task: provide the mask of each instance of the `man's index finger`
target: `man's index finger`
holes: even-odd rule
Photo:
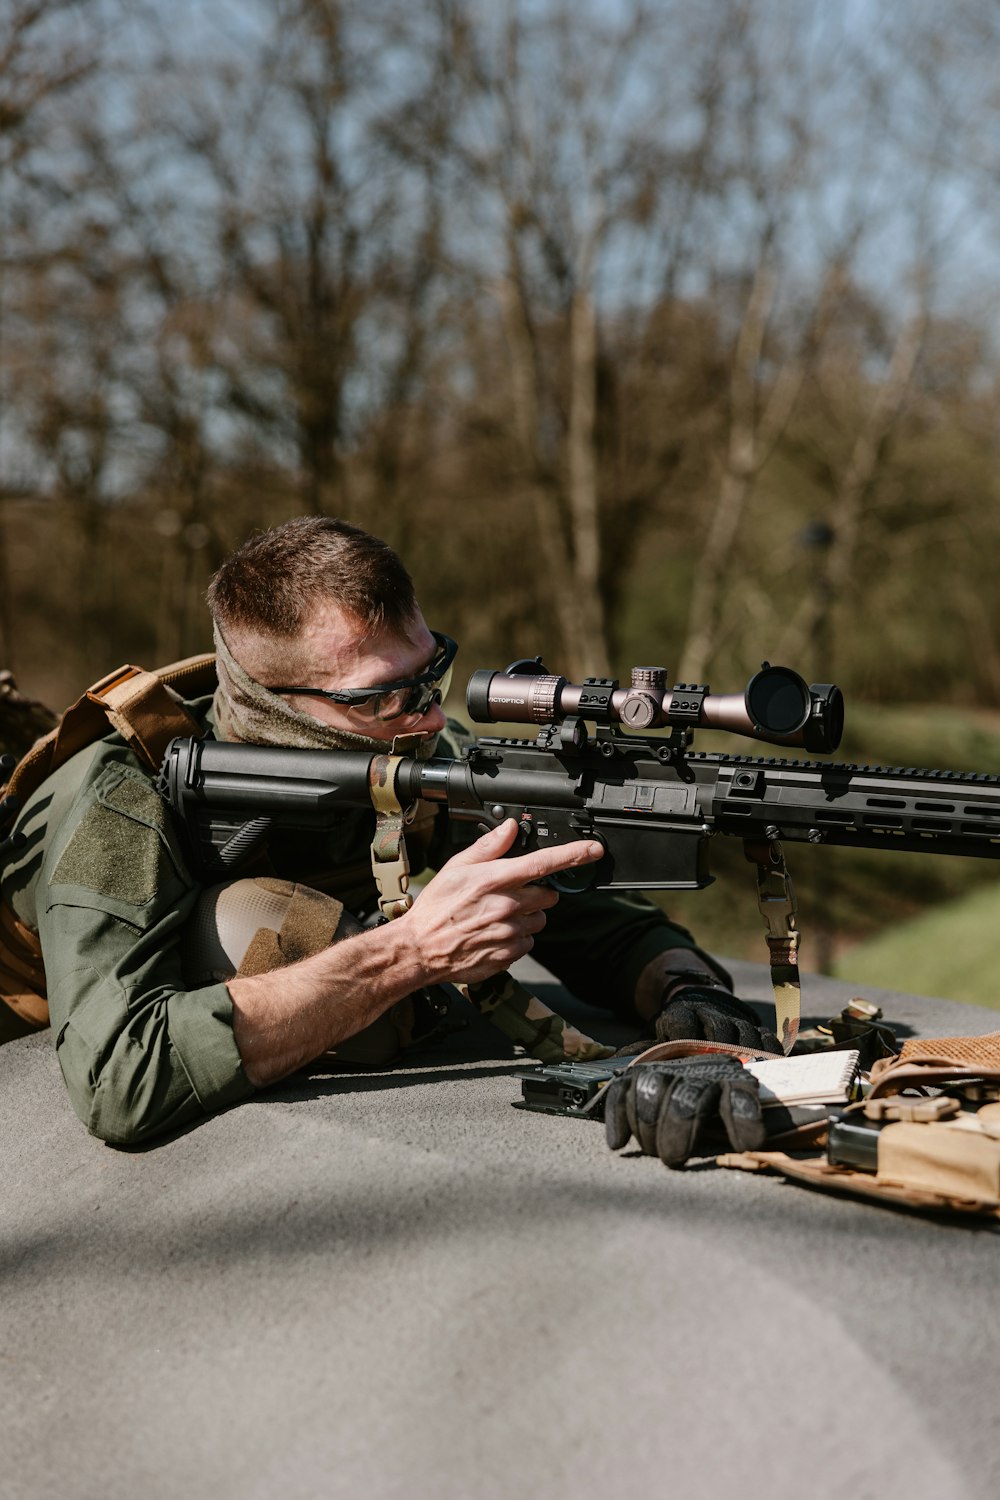
[[[594,863],[601,859],[606,851],[602,844],[594,840],[579,840],[569,844],[536,850],[525,854],[506,858],[498,862],[495,868],[498,887],[511,888],[522,886],[573,867]]]

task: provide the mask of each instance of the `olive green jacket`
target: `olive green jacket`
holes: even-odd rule
[[[132,1144],[189,1123],[253,1094],[233,1037],[231,1000],[224,982],[189,989],[183,972],[179,936],[205,884],[190,872],[172,816],[155,789],[154,778],[115,733],[69,759],[30,799],[18,824],[28,843],[3,876],[3,897],[20,920],[39,934],[46,972],[52,1035],[72,1104],[89,1130],[109,1143]],[[535,955],[581,998],[628,1015],[637,977],[648,961],[669,947],[693,946],[693,939],[644,898],[629,893],[591,892],[563,897],[535,941]],[[367,857],[375,814],[348,811],[334,833],[325,835],[320,865],[357,867]],[[288,843],[271,851],[271,873],[308,882],[317,866],[316,840],[307,851]],[[199,721],[211,723],[210,698],[187,704]],[[455,740],[445,732],[439,753],[455,753]]]

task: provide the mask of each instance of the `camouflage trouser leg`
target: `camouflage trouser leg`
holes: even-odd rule
[[[362,931],[362,925],[335,899],[300,883],[257,876],[210,888],[203,893],[187,926],[182,946],[187,983],[205,984],[240,976],[268,973],[319,952],[331,944]],[[380,1066],[390,1061],[431,1028],[434,1019],[422,1013],[428,1007],[419,997],[405,997],[364,1030],[338,1044],[329,1055],[340,1061],[366,1066]]]
[[[611,1056],[614,1050],[583,1033],[548,1007],[506,971],[472,985],[458,984],[459,991],[509,1039],[523,1046],[532,1057],[544,1062],[597,1060]]]

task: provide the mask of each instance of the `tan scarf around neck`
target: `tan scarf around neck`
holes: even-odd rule
[[[251,678],[233,657],[217,625],[214,632],[218,677],[218,687],[213,702],[218,735],[223,740],[294,748],[387,751],[390,745],[384,740],[367,737],[329,725],[291,706],[282,698]],[[425,759],[433,755],[437,746],[438,735],[428,735],[416,752],[418,758]]]

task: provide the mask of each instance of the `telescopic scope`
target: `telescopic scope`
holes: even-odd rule
[[[600,723],[618,723],[628,729],[691,728],[722,730],[782,746],[798,746],[814,753],[828,753],[839,747],[844,725],[844,701],[840,688],[831,684],[808,684],[793,670],[764,662],[742,694],[713,694],[708,686],[676,684],[670,689],[665,667],[634,667],[627,688],[614,679],[587,679],[580,685],[548,672],[539,659],[513,662],[506,672],[476,670],[468,683],[467,706],[470,717],[477,723],[511,722],[550,725],[574,716]]]

